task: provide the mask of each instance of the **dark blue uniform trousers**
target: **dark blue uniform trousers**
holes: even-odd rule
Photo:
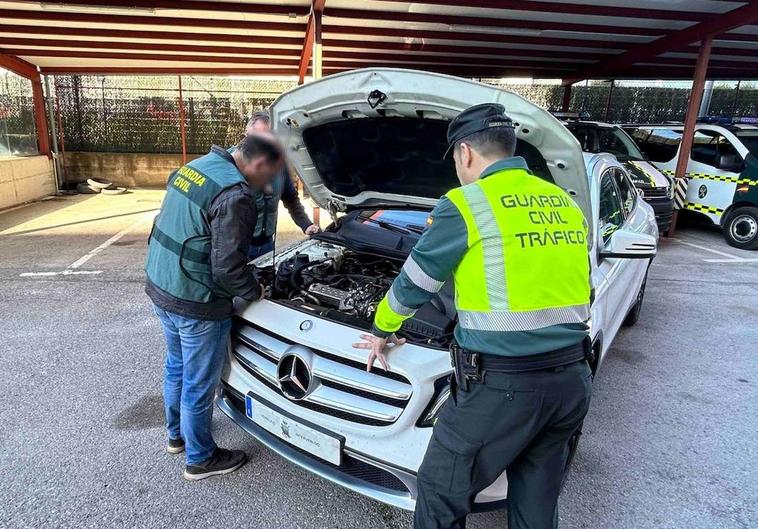
[[[487,372],[483,383],[469,384],[469,391],[453,390],[434,427],[433,435],[418,474],[418,494],[414,524],[415,529],[462,529],[478,492],[490,485],[506,470],[508,481],[508,529],[548,529],[557,527],[557,502],[568,457],[570,439],[580,426],[587,412],[591,396],[591,370],[586,362],[582,361],[558,368],[514,374]]]

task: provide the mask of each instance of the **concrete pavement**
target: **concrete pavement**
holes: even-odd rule
[[[220,445],[247,449],[253,458],[239,473],[192,484],[181,479],[182,458],[165,455],[161,395],[162,336],[141,286],[145,239],[162,195],[156,191],[139,191],[126,195],[61,197],[0,214],[0,282],[2,398],[0,402],[0,527],[129,527],[382,528],[411,527],[410,515],[341,489],[286,462],[260,446],[218,412],[213,422]],[[758,337],[758,252],[742,252],[727,246],[715,230],[681,230],[676,241],[662,241],[660,253],[651,270],[643,314],[637,326],[619,334],[599,374],[579,453],[560,505],[562,528],[665,529],[749,529],[758,521],[758,440],[758,356],[754,353]],[[506,527],[503,512],[472,516],[470,528]],[[299,236],[284,212],[281,240]]]

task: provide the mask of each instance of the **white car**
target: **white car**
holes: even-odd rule
[[[501,102],[517,128],[518,153],[526,158],[533,172],[558,184],[572,195],[588,217],[591,234],[588,247],[594,290],[591,329],[594,345],[593,369],[597,368],[621,325],[636,321],[641,306],[647,268],[656,251],[657,231],[653,209],[639,198],[624,168],[611,155],[584,155],[572,134],[547,112],[515,94],[459,78],[409,70],[367,69],[331,76],[283,94],[271,107],[275,130],[284,137],[288,155],[314,199],[331,212],[334,220],[324,233],[254,262],[262,280],[273,289],[270,297],[238,310],[217,403],[223,411],[256,439],[285,458],[329,480],[388,504],[412,510],[416,500],[416,474],[431,436],[434,419],[447,398],[451,365],[447,349],[456,319],[451,289],[446,287],[399,331],[409,342],[390,354],[391,370],[366,371],[366,352],[352,348],[361,333],[370,328],[375,308],[423,230],[428,212],[441,194],[458,184],[452,162],[443,160],[447,122],[465,108],[483,102]],[[504,475],[477,496],[477,509],[496,508],[507,496],[507,481]]]

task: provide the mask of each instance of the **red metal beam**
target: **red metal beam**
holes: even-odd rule
[[[35,127],[37,136],[39,153],[51,157],[51,151],[46,113],[46,109],[44,95],[40,75],[38,74],[31,79],[33,100],[33,110],[35,122]]]
[[[217,28],[225,29],[259,31],[285,31],[303,33],[306,24],[298,22],[280,22],[203,18],[192,18],[157,16],[118,15],[71,12],[64,12],[0,9],[0,19],[24,20],[31,23],[40,21],[41,17],[45,23],[56,22],[74,22],[96,24],[115,24],[120,26],[139,25],[145,25],[163,27],[194,27],[207,31]],[[254,4],[239,4],[243,5],[256,5]]]
[[[614,25],[557,22],[487,17],[481,17],[454,15],[442,15],[427,13],[365,10],[338,8],[329,8],[326,13],[330,17],[342,18],[352,20],[377,20],[411,23],[428,23],[441,24],[447,26],[473,26],[485,28],[510,28],[565,31],[622,35],[661,36],[670,30],[647,27],[621,27]],[[448,33],[448,38],[455,34],[455,30]],[[360,31],[364,28],[356,28]]]
[[[135,67],[108,67],[76,66],[67,66],[63,67],[42,67],[40,72],[44,75],[87,75],[96,74],[119,75],[153,75],[186,74],[209,75],[280,75],[291,76],[297,73],[296,67],[288,68],[252,68],[248,67],[232,68],[204,67],[149,67],[145,66]]]
[[[237,54],[249,56],[268,55],[289,56],[295,58],[299,55],[299,50],[269,46],[269,47],[216,46],[202,44],[184,44],[141,42],[52,39],[35,39],[7,37],[0,37],[0,46],[20,46],[24,47],[29,46],[52,48],[81,48],[91,51],[102,49],[127,51],[132,50],[161,51],[168,51],[190,53],[204,53]],[[114,52],[112,56],[117,57],[120,52]],[[193,55],[199,59],[200,55]]]
[[[259,14],[293,16],[304,16],[308,14],[308,10],[305,6],[254,3],[253,4],[242,4],[237,2],[219,1],[211,1],[159,0],[76,0],[72,2],[48,2],[52,4],[68,4],[72,7],[82,6],[82,10],[86,10],[86,6],[103,8],[103,6],[128,9],[130,8],[159,10],[164,9],[191,11],[239,12],[241,7],[251,14]],[[6,3],[40,5],[39,0],[8,0]],[[40,13],[44,15],[54,11],[54,9],[43,9]]]
[[[313,53],[313,48],[315,36],[316,22],[315,18],[322,16],[325,6],[326,0],[311,0],[311,6],[310,13],[306,27],[305,36],[303,40],[298,72],[298,84],[303,84],[305,75]]]
[[[701,42],[694,78],[684,122],[682,137],[675,173],[675,178],[680,179],[685,177],[689,160],[694,137],[695,127],[702,99],[712,44],[712,37],[708,37]],[[672,238],[675,233],[678,212],[675,210],[667,236]]]
[[[568,111],[570,107],[571,93],[571,85],[566,85],[563,90],[562,103],[561,110],[564,112]]]
[[[422,52],[434,53],[443,56],[472,54],[490,56],[512,55],[525,57],[566,58],[592,60],[598,60],[604,56],[592,51],[537,50],[531,49],[485,46],[465,46],[438,44],[429,44],[423,41],[415,42],[377,41],[365,41],[359,42],[337,39],[324,40],[324,47],[329,49],[340,48],[359,48],[363,54],[364,50],[383,51]]]
[[[575,76],[564,80],[564,84],[570,84],[584,79],[619,71],[641,62],[649,61],[666,52],[686,46],[696,41],[712,37],[738,27],[758,21],[758,2],[753,2],[742,7],[735,9],[712,20],[693,25],[685,29],[674,32],[650,43],[638,46],[605,62],[584,68]]]
[[[518,57],[501,59],[446,55],[423,55],[404,53],[381,53],[354,51],[342,51],[330,50],[328,57],[329,62],[333,62],[337,59],[344,59],[356,62],[363,62],[372,63],[376,62],[395,63],[409,62],[419,64],[450,64],[473,65],[480,67],[511,67],[532,66],[550,68],[556,68],[556,66],[565,66],[564,70],[569,71],[576,70],[576,66],[568,62],[547,61],[534,61],[527,57],[523,58]]]
[[[435,65],[431,67],[428,65],[423,65],[405,64],[402,68],[414,69],[439,73],[467,78],[497,78],[509,76],[522,77],[527,77],[535,74],[535,70],[530,70],[517,68],[513,69],[497,69],[486,71],[479,68],[471,68],[456,66]],[[331,63],[324,66],[323,71],[325,75],[365,68],[367,65],[358,65],[343,63]],[[544,77],[555,78],[565,74],[565,71],[559,71],[546,71]],[[398,67],[398,64],[380,64],[371,65],[377,67]]]
[[[99,52],[72,50],[58,50],[15,48],[2,48],[0,52],[17,55],[45,57],[83,58],[100,59],[117,59],[159,61],[176,61],[202,63],[229,63],[292,66],[297,66],[297,57],[285,58],[250,57],[206,56],[175,54],[157,54],[124,52],[126,53],[110,52]]]
[[[612,17],[683,21],[694,21],[698,22],[708,20],[715,14],[686,11],[638,8],[619,6],[605,6],[576,3],[565,3],[529,0],[469,0],[457,5],[461,7],[473,8],[502,9],[535,12],[569,14],[589,16],[607,16]],[[451,6],[450,0],[414,0],[413,4],[420,4],[446,6]],[[384,0],[391,2],[408,3],[408,0]]]
[[[9,54],[0,51],[0,67],[4,68],[16,74],[29,79],[39,78],[39,75],[36,66],[24,60]]]
[[[81,37],[113,37],[129,39],[180,40],[191,42],[197,41],[208,42],[229,42],[272,46],[287,45],[295,45],[300,46],[303,38],[297,37],[265,36],[204,32],[158,31],[130,30],[52,26],[43,26],[4,24],[0,24],[0,34],[7,34],[14,33],[19,34],[38,35],[46,37],[70,36]]]

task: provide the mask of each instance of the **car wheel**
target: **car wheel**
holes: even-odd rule
[[[83,182],[78,184],[77,183],[76,191],[80,194],[98,194],[101,190],[98,188],[90,186],[88,183]]]
[[[568,444],[569,450],[568,455],[561,480],[560,490],[562,492],[569,476],[573,461],[577,451],[580,438],[582,434],[582,429],[583,423],[581,423],[575,432],[570,438]]]
[[[106,180],[101,178],[89,178],[86,182],[90,186],[97,189],[109,189],[113,186],[112,182]]]
[[[623,322],[623,326],[628,327],[635,325],[639,319],[643,302],[647,278],[647,272],[645,277],[638,293],[635,303],[630,310]]]
[[[728,244],[739,249],[752,250],[758,249],[758,208],[750,206],[739,207],[729,213],[723,225],[724,235]]]

